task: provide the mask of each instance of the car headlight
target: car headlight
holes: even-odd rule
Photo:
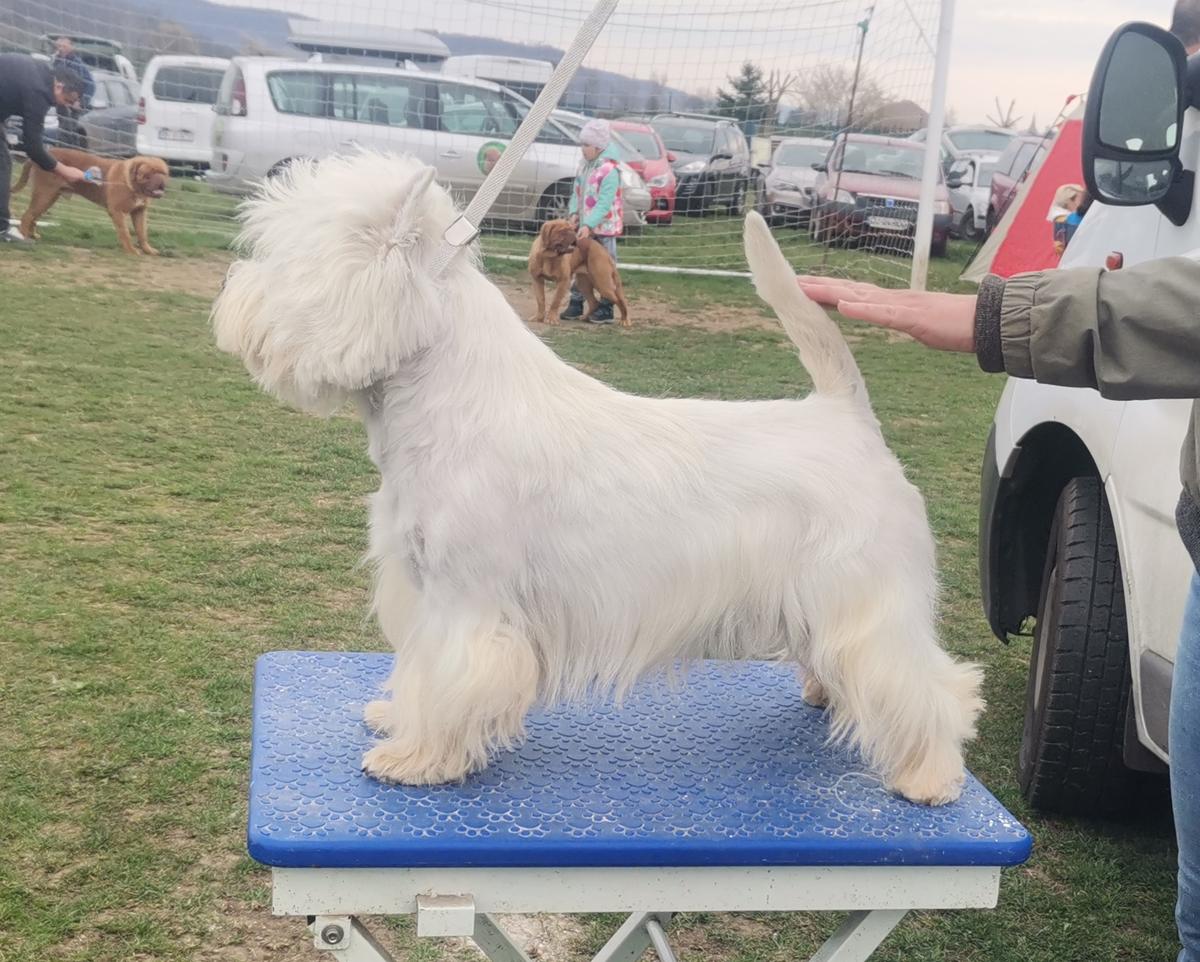
[[[850,205],[856,205],[856,195],[846,190],[838,189],[836,193],[835,203]]]
[[[703,170],[706,165],[704,161],[700,160],[696,160],[688,163],[678,168],[678,172],[684,174],[690,174],[697,173]]]
[[[776,189],[785,191],[798,192],[800,191],[800,187],[794,183],[780,180],[770,185]]]
[[[660,174],[650,179],[647,183],[648,186],[654,188],[663,188],[669,185],[670,179],[670,174]]]
[[[940,200],[934,202],[934,211],[935,215],[947,215],[951,213],[951,206],[949,202]]]

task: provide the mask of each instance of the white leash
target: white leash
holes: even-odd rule
[[[432,266],[433,277],[440,277],[456,254],[476,239],[482,223],[520,161],[541,130],[617,5],[618,0],[598,0],[595,6],[517,130],[465,210],[446,230]]]

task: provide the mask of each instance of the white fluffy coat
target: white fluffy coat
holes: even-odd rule
[[[835,734],[851,738],[890,787],[917,801],[936,804],[958,797],[963,775],[962,749],[980,709],[978,670],[949,659],[936,637],[934,546],[921,497],[884,443],[857,368],[833,321],[803,296],[763,221],[752,213],[746,223],[746,250],[759,294],[777,311],[816,386],[806,399],[745,402],[643,398],[618,392],[563,362],[529,331],[480,269],[475,252],[459,255],[440,281],[428,273],[442,233],[457,212],[430,170],[411,158],[365,153],[290,168],[245,208],[242,259],[232,267],[213,314],[218,346],[240,356],[261,387],[300,409],[326,415],[349,399],[358,405],[381,482],[370,509],[375,612],[397,655],[386,698],[367,707],[367,721],[386,737],[363,759],[367,772],[389,781],[435,784],[462,778],[523,735],[523,719],[535,700],[576,697],[597,686],[621,692],[642,675],[677,659],[783,657],[803,667],[806,698],[829,706]]]

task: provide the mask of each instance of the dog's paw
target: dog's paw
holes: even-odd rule
[[[802,698],[808,705],[819,708],[825,708],[828,704],[828,695],[820,681],[810,674],[805,677],[802,690]]]
[[[619,326],[623,328],[632,328],[632,322],[627,318],[622,318],[619,322]]]
[[[965,774],[961,761],[951,766],[928,764],[920,765],[916,769],[898,774],[889,787],[910,801],[919,804],[931,806],[940,806],[956,801],[961,795],[965,779]]]
[[[144,247],[144,253],[151,256],[159,256],[159,251],[152,247],[148,245]]]
[[[363,720],[370,730],[378,734],[386,735],[391,733],[391,723],[392,707],[391,702],[384,699],[380,699],[368,703],[365,707],[363,713]]]
[[[459,782],[471,771],[466,759],[440,758],[423,751],[415,751],[395,741],[385,741],[371,749],[363,756],[362,769],[367,775],[384,783],[410,785],[435,785]]]

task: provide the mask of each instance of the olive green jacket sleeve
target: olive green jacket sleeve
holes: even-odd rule
[[[1103,397],[1121,400],[1200,397],[1200,261],[1177,256],[1113,272],[1090,269],[1056,270],[1015,276],[1003,284],[1002,296],[995,298],[994,280],[981,302],[990,295],[992,318],[977,318],[977,336],[985,325],[984,339],[994,338],[998,310],[999,356],[1007,373],[1049,384],[1097,389]]]
[[[1007,281],[994,276],[984,279],[977,302],[975,325],[976,352],[981,368],[1054,385],[1093,388],[1110,399],[1200,398],[1200,261],[1189,256],[1164,259],[1113,272],[1092,269],[1066,269],[1019,275]],[[1180,476],[1184,490],[1176,510],[1177,525],[1194,563],[1200,571],[1200,401],[1194,404],[1180,456]]]

